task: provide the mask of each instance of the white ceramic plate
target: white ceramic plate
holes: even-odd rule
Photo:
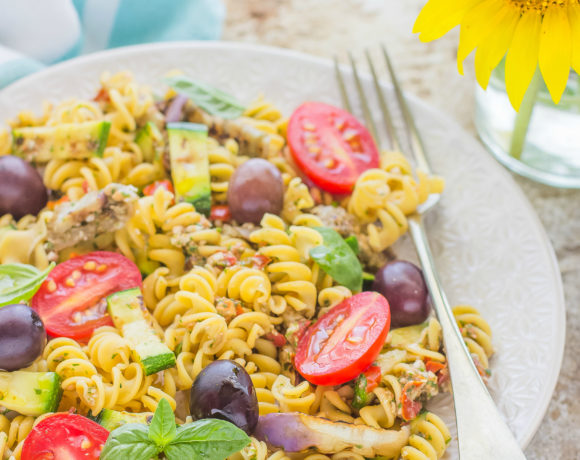
[[[452,304],[469,303],[479,308],[491,325],[497,352],[492,361],[491,393],[522,446],[528,443],[539,426],[554,389],[562,360],[565,332],[565,308],[560,276],[552,248],[540,223],[529,203],[507,172],[491,158],[476,140],[443,114],[411,97],[412,106],[436,171],[445,177],[447,186],[441,203],[428,222],[428,231],[443,284]],[[300,54],[277,49],[221,42],[202,42],[147,45],[114,50],[72,60],[26,78],[0,92],[0,121],[13,116],[25,108],[40,111],[42,101],[94,95],[102,71],[131,70],[139,81],[162,89],[162,76],[168,71],[176,68],[234,94],[242,101],[249,101],[261,92],[288,114],[304,100],[316,100],[341,105],[331,63]],[[447,396],[431,405],[454,428],[451,398]],[[445,458],[457,458],[456,449],[453,444]],[[371,82],[365,79],[366,88],[371,91]]]

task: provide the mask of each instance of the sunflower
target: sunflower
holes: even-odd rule
[[[463,74],[463,61],[476,48],[475,69],[478,82],[485,89],[488,84],[492,71],[506,55],[506,89],[512,105],[517,111],[539,64],[539,68],[553,100],[557,105],[567,85],[571,67],[580,74],[580,0],[429,0],[417,18],[413,31],[420,34],[420,39],[425,42],[439,38],[456,26],[460,24],[460,41],[457,56],[459,73]]]

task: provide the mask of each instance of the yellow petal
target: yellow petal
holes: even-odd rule
[[[568,19],[567,8],[554,6],[546,11],[543,19],[539,52],[539,65],[544,79],[552,97],[553,101],[557,104],[560,100],[567,84],[570,70],[572,52],[571,33],[570,27]]]
[[[511,45],[507,55],[506,64],[506,89],[511,103],[515,110],[518,110],[527,89],[537,67],[539,49],[541,26],[541,13],[532,9],[524,13],[516,27]]]
[[[516,8],[508,8],[505,15],[497,26],[494,33],[478,46],[475,57],[475,68],[477,80],[482,88],[486,89],[492,72],[498,65],[505,55],[512,40],[515,29],[520,17],[520,11]]]
[[[572,54],[572,66],[577,73],[580,73],[580,4],[569,4],[568,11],[569,21],[571,28],[571,41],[573,49]]]
[[[510,8],[505,6],[505,0],[484,0],[468,12],[461,23],[460,41],[457,56],[458,73],[463,74],[463,62],[468,55],[481,43],[498,30],[497,25]]]
[[[413,33],[420,33],[419,37],[421,41],[426,42],[437,39],[444,35],[451,29],[460,24],[466,12],[470,10],[475,5],[483,0],[430,0],[424,7],[417,18],[413,28]]]

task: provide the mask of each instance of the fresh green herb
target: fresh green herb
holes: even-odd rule
[[[134,423],[128,423],[123,425],[111,432],[103,449],[100,456],[100,460],[123,460],[127,459],[136,460],[149,460],[156,457],[162,451],[158,446],[149,439],[149,429],[147,425]]]
[[[168,460],[181,460],[185,458],[196,460],[209,458],[217,460],[223,460],[230,455],[240,450],[249,444],[250,438],[241,430],[231,423],[216,419],[208,419],[200,420],[180,426],[176,426],[175,417],[167,400],[161,399],[150,425],[134,423],[127,423],[112,431],[101,453],[100,460],[149,460],[157,457],[161,454]]]
[[[358,255],[359,251],[359,247],[357,238],[353,235],[351,235],[344,240],[349,246],[356,255]]]
[[[24,264],[4,264],[0,265],[0,307],[11,304],[30,300],[34,295],[55,265],[51,263],[48,268],[41,272],[33,266]]]
[[[338,283],[348,288],[352,291],[360,291],[362,287],[362,267],[352,247],[333,229],[326,227],[314,227],[323,236],[323,244],[310,250],[310,255],[315,262]]]
[[[162,399],[159,404],[149,427],[149,439],[160,447],[164,447],[176,437],[176,424],[174,415],[171,407],[167,400]]]
[[[174,440],[169,444],[165,450],[165,454],[168,460],[197,459],[209,459],[222,460],[234,453],[239,451],[250,443],[250,438],[241,430],[230,423],[222,420],[214,419],[204,419],[180,426],[177,430],[177,434]]]
[[[352,406],[357,409],[360,409],[368,405],[369,401],[369,395],[367,392],[367,379],[364,374],[360,374],[358,378],[355,380],[354,387],[354,397],[352,402]]]
[[[239,118],[243,113],[246,108],[232,96],[222,91],[204,83],[181,75],[166,78],[165,82],[176,91],[188,97],[197,105],[209,114],[228,119]]]

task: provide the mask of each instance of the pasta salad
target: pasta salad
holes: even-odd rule
[[[46,104],[42,115],[22,111],[0,135],[0,458],[167,459],[197,458],[247,460],[441,459],[452,436],[442,420],[424,407],[428,400],[450,388],[439,322],[432,313],[422,271],[410,262],[397,259],[391,247],[407,231],[407,217],[432,194],[443,192],[444,179],[415,170],[400,152],[380,152],[366,128],[349,112],[320,102],[304,102],[287,118],[263,96],[244,106],[233,97],[202,82],[174,73],[166,78],[167,91],[160,96],[125,72],[103,76],[94,97]],[[453,310],[475,364],[485,381],[490,374],[491,330],[476,309],[461,304]]]

